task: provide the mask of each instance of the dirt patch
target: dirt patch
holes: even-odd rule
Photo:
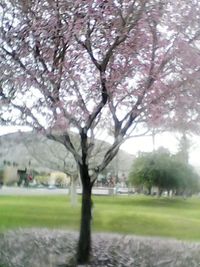
[[[174,240],[157,238],[147,238],[128,235],[108,234],[93,234],[92,241],[93,253],[92,251],[91,264],[87,267],[200,267],[200,243],[184,242]],[[10,231],[0,235],[0,267],[56,267],[60,266],[72,267],[71,261],[75,256],[78,235],[76,232],[70,232],[57,230],[37,229],[20,229],[22,230]]]

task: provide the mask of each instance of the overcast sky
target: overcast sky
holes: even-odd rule
[[[133,138],[130,140],[126,141],[126,143],[121,147],[125,150],[133,154],[137,154],[138,151],[144,151],[148,152],[153,150],[153,146],[152,137],[148,136],[148,137]],[[177,134],[168,133],[164,133],[162,134],[156,135],[155,140],[155,148],[164,147],[170,150],[171,153],[177,153],[178,151],[179,140],[180,136]],[[199,166],[200,168],[200,137],[196,136],[189,136],[190,143],[191,145],[189,159],[190,163],[195,166]]]

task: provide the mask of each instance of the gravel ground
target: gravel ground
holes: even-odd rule
[[[109,234],[93,234],[92,238],[93,250],[91,260],[91,264],[87,267],[200,267],[200,243],[183,242],[167,239],[138,237],[129,235]],[[78,237],[78,233],[57,230],[37,229],[24,229],[22,230],[10,231],[0,235],[0,267],[63,267],[61,266],[69,267],[73,266],[70,263],[75,255],[75,250]]]

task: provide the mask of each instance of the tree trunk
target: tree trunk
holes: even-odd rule
[[[77,258],[77,263],[80,265],[88,263],[89,261],[91,249],[91,210],[92,206],[91,193],[91,189],[90,178],[88,172],[87,166],[86,165],[84,169],[82,165],[82,170],[80,170],[80,172],[82,183],[83,190],[82,193],[82,201],[81,220],[80,233],[78,245]]]
[[[150,185],[148,188],[148,195],[151,195],[152,187]]]
[[[170,197],[170,189],[168,189],[167,192],[167,196]]]
[[[161,196],[163,192],[163,189],[162,188],[158,188],[158,197],[162,197]]]
[[[70,191],[70,195],[71,205],[73,207],[77,206],[77,195],[76,191],[77,177],[73,176],[71,179]]]

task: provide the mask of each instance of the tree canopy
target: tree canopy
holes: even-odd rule
[[[12,110],[10,114],[3,109],[2,119],[6,121],[11,120],[19,124],[27,124],[40,131],[47,133],[68,131],[70,127],[75,128],[80,132],[83,127],[89,132],[91,137],[101,120],[110,122],[115,141],[111,150],[116,150],[124,137],[130,133],[136,122],[145,120],[156,121],[163,114],[168,113],[169,109],[174,108],[174,98],[183,96],[185,102],[189,103],[189,93],[186,101],[186,93],[180,94],[180,88],[183,82],[190,79],[189,70],[198,65],[194,59],[196,55],[189,44],[187,38],[181,34],[180,30],[189,23],[187,14],[184,20],[180,15],[179,9],[175,10],[179,5],[179,1],[175,5],[169,2],[164,5],[164,1],[72,1],[21,1],[1,1],[2,24],[1,29],[1,68],[4,74],[1,80],[1,93],[2,103],[6,103]],[[80,162],[80,157],[69,141],[68,148]],[[108,157],[98,168],[103,169],[112,156]],[[191,12],[191,7],[182,3],[181,9],[183,13],[187,7]],[[190,49],[187,55],[181,52]],[[191,61],[189,67],[188,57]],[[94,145],[92,139],[90,146]],[[174,18],[170,22],[169,17]]]
[[[129,179],[130,183],[137,187],[144,186],[147,190],[150,195],[152,187],[158,187],[158,193],[160,194],[164,191],[168,191],[172,190],[176,195],[182,194],[186,194],[190,195],[199,191],[200,187],[200,178],[191,166],[186,162],[179,159],[174,155],[170,154],[168,150],[162,149],[156,150],[158,151],[147,153],[141,153],[134,162],[132,168],[129,175]]]

